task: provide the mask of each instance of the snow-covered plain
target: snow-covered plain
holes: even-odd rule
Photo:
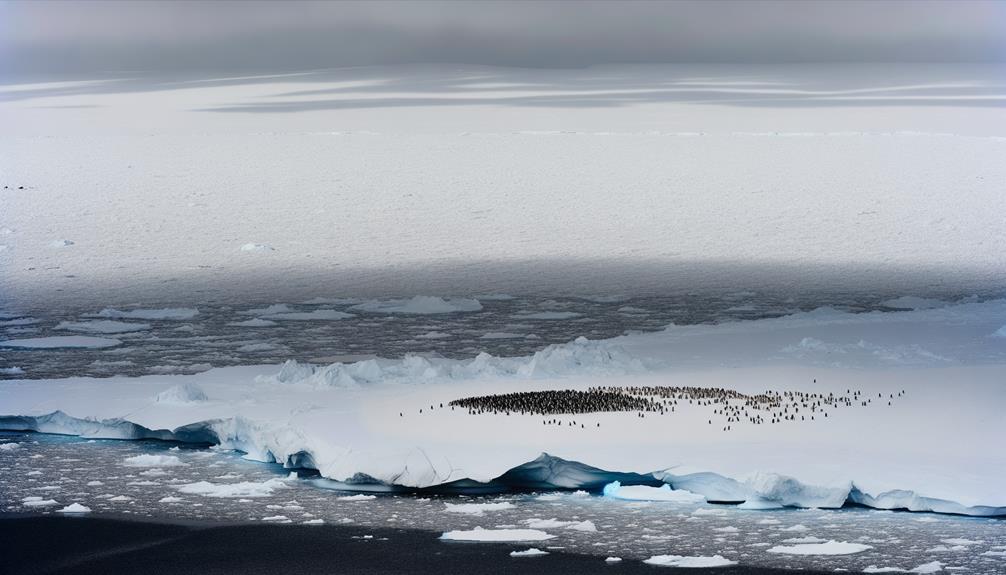
[[[983,287],[1005,278],[1002,181],[1006,178],[1006,93],[1001,66],[929,65],[847,66],[606,66],[574,70],[524,70],[473,66],[367,67],[239,77],[159,77],[127,72],[83,79],[6,79],[0,90],[0,160],[3,243],[0,294],[26,308],[55,301],[160,302],[190,294],[284,300],[323,285],[346,295],[474,294],[494,291],[616,293],[798,281],[818,288],[869,289],[876,284]]]
[[[839,507],[848,502],[879,508],[989,515],[1006,513],[1006,458],[999,447],[1006,433],[1000,411],[1006,396],[1006,347],[994,333],[1006,323],[1006,300],[989,300],[914,311],[849,313],[825,309],[772,319],[670,327],[661,332],[594,342],[583,339],[545,349],[531,357],[452,360],[419,357],[317,367],[295,364],[217,369],[194,375],[8,382],[0,389],[1,427],[104,437],[153,437],[210,442],[246,452],[250,459],[317,468],[324,477],[363,489],[445,487],[463,489],[466,479],[497,485],[595,489],[619,477],[608,472],[636,472],[633,483],[668,484],[714,501],[744,502],[752,508]],[[729,431],[710,405],[680,405],[674,414],[596,413],[558,416],[565,424],[549,427],[540,415],[470,414],[447,403],[465,395],[548,389],[581,389],[596,386],[673,385],[724,388],[754,395],[769,390],[844,394],[863,389],[862,404],[826,410],[828,417],[763,425],[736,420]],[[159,401],[166,396],[186,401]]]

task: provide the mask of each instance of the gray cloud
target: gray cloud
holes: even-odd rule
[[[940,1],[691,1],[669,2],[633,1],[452,2],[442,1],[334,2],[190,2],[0,1],[0,73],[130,70],[280,70],[356,65],[443,62],[541,67],[579,66],[623,62],[994,61],[1006,61],[1006,2],[978,0]]]

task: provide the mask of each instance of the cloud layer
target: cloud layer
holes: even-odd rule
[[[560,67],[625,62],[953,61],[1006,61],[1006,2],[975,0],[945,1],[832,1],[612,2],[455,2],[433,1],[346,2],[235,2],[23,1],[0,2],[0,72],[143,70],[269,70],[356,65],[444,62],[539,67]]]

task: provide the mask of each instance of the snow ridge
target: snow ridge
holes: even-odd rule
[[[644,372],[647,367],[645,362],[633,356],[617,345],[607,341],[592,341],[581,337],[568,344],[553,344],[526,358],[495,357],[484,352],[469,360],[454,360],[408,355],[399,360],[373,359],[348,363],[334,363],[324,367],[287,360],[275,375],[256,377],[256,383],[293,384],[350,389],[377,383],[412,383],[444,379],[453,380],[468,380],[504,376],[532,379],[537,378],[590,374],[599,375],[618,375]]]

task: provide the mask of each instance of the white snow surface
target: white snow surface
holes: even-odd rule
[[[671,326],[661,332],[551,346],[528,358],[496,358],[483,354],[469,361],[418,357],[316,366],[288,361],[286,365],[223,368],[190,375],[7,381],[0,389],[0,407],[20,429],[28,420],[37,430],[95,437],[190,437],[246,452],[249,459],[290,463],[307,455],[323,476],[343,482],[359,475],[405,486],[430,486],[465,478],[486,482],[543,453],[612,471],[649,473],[668,484],[715,501],[755,501],[769,506],[838,507],[848,500],[883,509],[906,509],[981,515],[1004,513],[1006,458],[998,448],[1006,434],[1000,408],[1006,401],[1006,349],[988,334],[1006,323],[1006,300],[990,300],[915,311],[853,314],[824,309],[773,319],[707,325]],[[868,406],[832,411],[830,418],[759,426],[737,423],[733,433],[706,424],[709,411],[683,406],[673,415],[640,418],[624,413],[582,414],[586,429],[560,427],[543,434],[541,416],[470,415],[445,408],[449,401],[463,396],[537,389],[582,389],[600,385],[685,385],[728,388],[747,393],[789,389],[841,394],[853,388],[886,396],[906,392],[890,406],[878,399]],[[867,339],[884,353],[782,352],[786,345],[810,337],[838,343]],[[183,406],[156,401],[157,395],[183,383],[194,385],[212,399]],[[577,468],[546,457],[554,486],[578,488],[584,475]],[[895,353],[900,349],[925,349],[930,355]]]
[[[463,283],[475,294],[589,279],[582,293],[625,293],[636,283],[631,274],[597,274],[596,261],[653,264],[658,280],[719,282],[716,266],[774,276],[778,265],[833,266],[849,272],[830,275],[855,286],[874,270],[934,268],[942,279],[1002,280],[1006,274],[1003,231],[1006,123],[1000,108],[1002,65],[709,65],[616,65],[564,70],[530,70],[458,65],[345,68],[229,79],[207,74],[178,78],[122,71],[85,79],[51,78],[59,87],[13,78],[1,88],[0,174],[27,189],[6,191],[1,224],[7,231],[0,293],[21,302],[155,292],[208,282],[222,293],[263,291],[262,281],[235,282],[239,276],[330,279],[331,290],[354,286],[387,290],[387,296],[442,292]],[[396,270],[418,273],[411,288],[393,289]],[[48,247],[55,238],[72,238],[75,244],[60,250]]]

